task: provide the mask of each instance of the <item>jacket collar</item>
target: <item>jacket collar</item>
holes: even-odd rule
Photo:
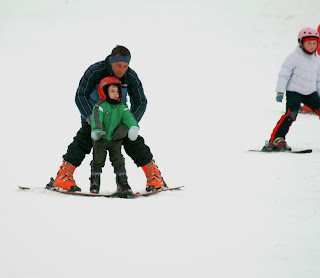
[[[295,52],[296,52],[300,55],[301,55],[310,59],[313,59],[311,58],[315,55],[313,54],[308,54],[304,51],[298,46],[297,45]]]

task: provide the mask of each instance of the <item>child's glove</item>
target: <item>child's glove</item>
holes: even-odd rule
[[[279,92],[278,92],[276,96],[276,101],[278,102],[282,102],[284,94],[285,93]]]
[[[92,131],[91,133],[91,137],[94,141],[98,141],[101,137],[105,135],[106,133],[105,131],[95,130],[97,131]]]
[[[127,136],[128,132],[128,127],[124,124],[122,123],[121,122],[113,132],[112,136],[112,140],[118,140],[122,139]]]
[[[129,129],[128,133],[128,137],[131,141],[135,141],[137,139],[139,131],[139,127],[137,126],[133,126]]]

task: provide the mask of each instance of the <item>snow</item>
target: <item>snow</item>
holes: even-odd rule
[[[276,103],[274,90],[280,66],[287,55],[296,48],[298,30],[304,27],[318,27],[320,1],[260,0],[169,1],[35,0],[13,0],[0,2],[1,40],[0,44],[2,101],[1,118],[0,259],[0,278],[56,277],[175,277],[318,278],[320,274],[320,228],[319,119],[313,115],[299,115],[286,139],[293,149],[313,148],[312,155],[251,153],[247,150],[261,148],[285,109],[285,104]],[[141,123],[141,133],[150,147],[165,179],[170,186],[185,185],[186,189],[179,192],[165,192],[151,197],[132,200],[76,197],[62,194],[18,191],[17,186],[44,186],[56,174],[68,145],[80,127],[79,114],[74,102],[74,95],[81,77],[88,66],[105,58],[118,43],[127,46],[133,55],[131,65],[142,81],[149,102],[147,111]],[[130,186],[137,192],[145,187],[144,173],[126,156]],[[75,172],[75,179],[84,192],[89,190],[90,154]],[[102,191],[110,192],[116,189],[111,165],[106,165],[102,178]]]

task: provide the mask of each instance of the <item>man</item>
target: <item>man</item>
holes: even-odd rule
[[[111,54],[104,60],[91,65],[86,71],[80,81],[76,94],[75,101],[81,115],[81,127],[74,138],[72,143],[68,147],[67,153],[63,157],[64,160],[52,185],[59,188],[70,191],[81,191],[81,189],[77,186],[73,177],[74,170],[81,164],[86,154],[90,153],[92,148],[91,129],[91,120],[92,110],[95,104],[99,100],[98,85],[101,79],[112,75],[121,81],[123,93],[122,100],[125,104],[129,95],[131,106],[130,111],[139,123],[146,109],[147,103],[142,84],[137,75],[129,66],[131,55],[129,50],[123,46],[118,45],[113,49]],[[152,154],[148,146],[144,144],[144,139],[140,136],[133,142],[127,137],[128,127],[121,123],[115,130],[112,136],[112,140],[118,140],[123,139],[123,145],[126,152],[133,160],[136,165],[142,168],[146,175],[147,179],[146,191],[150,191],[157,190],[166,185],[157,166],[155,165]]]

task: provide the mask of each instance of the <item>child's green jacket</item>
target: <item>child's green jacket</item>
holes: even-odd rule
[[[91,125],[91,130],[94,131],[98,130],[107,132],[103,139],[110,141],[113,139],[111,137],[115,128],[122,122],[124,124],[129,128],[133,126],[138,126],[137,122],[127,106],[123,103],[115,104],[111,104],[106,101],[98,101],[94,107],[93,106]]]

